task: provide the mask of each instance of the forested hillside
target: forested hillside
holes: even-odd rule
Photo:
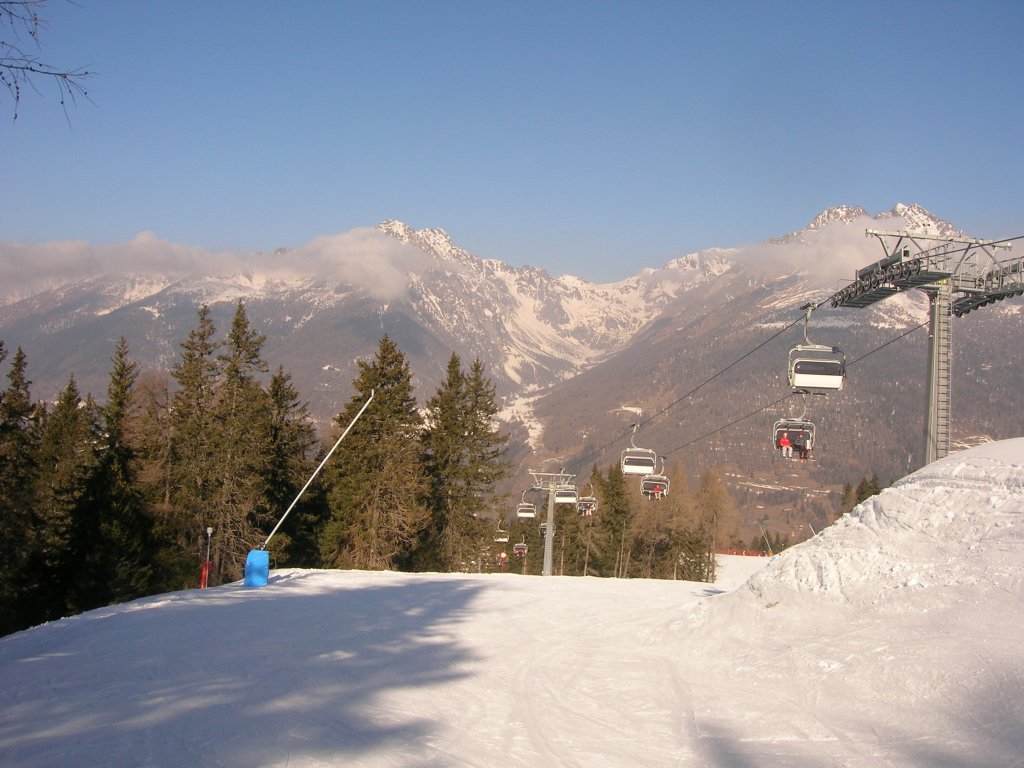
[[[353,395],[335,418],[335,428],[353,427],[269,543],[267,538],[340,432],[317,436],[304,401],[287,371],[263,358],[264,337],[255,331],[240,301],[229,329],[220,331],[203,305],[169,372],[140,371],[123,337],[111,351],[109,383],[102,399],[80,391],[73,374],[55,403],[34,400],[26,374],[30,350],[0,348],[8,385],[0,394],[0,504],[4,523],[0,545],[0,629],[3,633],[138,596],[199,586],[201,571],[210,586],[240,579],[248,551],[267,544],[274,566],[451,571],[511,570],[530,574],[541,571],[542,520],[516,520],[499,490],[510,471],[509,436],[497,425],[495,389],[479,359],[466,368],[453,352],[442,385],[425,399],[412,388],[414,375],[402,350],[385,334],[373,359],[360,360]],[[675,476],[673,494],[654,503],[644,499],[615,464],[591,468],[576,481],[599,500],[595,515],[560,505],[555,520],[555,573],[712,580],[715,548],[742,547],[735,506],[719,474],[708,470],[692,488],[684,475]],[[371,407],[354,420],[372,393]]]

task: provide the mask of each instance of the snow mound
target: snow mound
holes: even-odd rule
[[[946,457],[904,478],[878,495],[868,499],[816,537],[779,555],[771,565],[752,579],[741,592],[755,596],[763,605],[775,604],[789,593],[808,592],[848,604],[874,604],[894,599],[900,590],[997,582],[1009,577],[1018,563],[1023,543],[1021,526],[1024,513],[1024,438],[983,445]]]

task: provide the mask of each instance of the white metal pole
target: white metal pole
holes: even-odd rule
[[[372,401],[374,397],[374,391],[372,388],[370,396],[328,453],[317,467],[267,538],[259,548],[261,550],[265,550],[269,542],[303,494],[360,417]]]

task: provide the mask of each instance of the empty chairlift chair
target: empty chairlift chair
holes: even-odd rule
[[[622,451],[620,465],[623,475],[647,475],[652,473],[656,470],[657,453],[653,450],[635,446],[634,437],[639,425],[633,424],[633,433],[630,438],[631,446]]]
[[[556,485],[554,491],[556,504],[572,504],[574,505],[578,503],[578,493],[576,485],[566,484]]]
[[[501,526],[501,520],[499,519],[496,534],[495,532],[494,542],[499,543],[507,543],[509,540],[509,533],[507,530],[503,530]]]
[[[845,380],[846,366],[845,356],[838,348],[819,345],[798,345],[791,349],[789,356],[789,383],[794,393],[813,394],[824,394],[842,389]]]
[[[532,519],[536,517],[536,509],[534,504],[526,501],[525,497],[526,493],[524,490],[521,503],[517,507],[516,514],[518,519]]]
[[[804,336],[805,344],[797,345],[789,351],[788,374],[789,383],[794,393],[809,394],[824,394],[842,389],[846,373],[846,357],[839,348],[813,343],[808,339],[808,328],[810,316],[814,308],[814,304],[808,304],[803,307],[805,312],[804,325]]]

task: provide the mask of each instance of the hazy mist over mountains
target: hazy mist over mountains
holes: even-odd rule
[[[769,337],[801,318],[801,305],[824,299],[885,253],[867,228],[953,235],[964,233],[916,205],[899,205],[874,217],[858,206],[825,210],[803,229],[760,243],[702,250],[654,267],[638,264],[634,276],[608,285],[483,258],[459,248],[446,232],[389,221],[266,253],[211,253],[142,233],[124,244],[55,243],[35,246],[0,244],[0,335],[8,349],[24,348],[35,398],[52,399],[73,373],[81,390],[102,398],[116,341],[124,335],[133,358],[143,370],[169,370],[205,302],[223,337],[237,301],[244,301],[251,322],[267,339],[263,353],[272,371],[282,364],[322,427],[350,397],[358,359],[372,355],[386,332],[408,357],[421,404],[434,393],[453,350],[466,365],[479,356],[503,400],[519,472],[546,460],[607,465],[629,441],[621,439],[639,408],[646,418],[666,410],[644,428],[643,439],[693,473],[707,466],[729,467],[737,489],[778,486],[791,509],[794,486],[819,488],[822,510],[834,502],[835,487],[876,471],[885,482],[917,467],[922,449],[926,329],[892,340],[927,320],[927,298],[914,290],[864,310],[822,309],[812,319],[811,341],[842,346],[852,364],[847,388],[826,398],[791,398],[777,408],[744,419],[745,415],[788,395],[785,372],[787,348],[803,341],[802,323],[762,349]],[[1022,435],[1019,394],[1024,306],[1006,302],[954,322],[954,441]],[[778,463],[768,437],[774,418],[802,413],[821,422],[816,461],[801,467]]]

